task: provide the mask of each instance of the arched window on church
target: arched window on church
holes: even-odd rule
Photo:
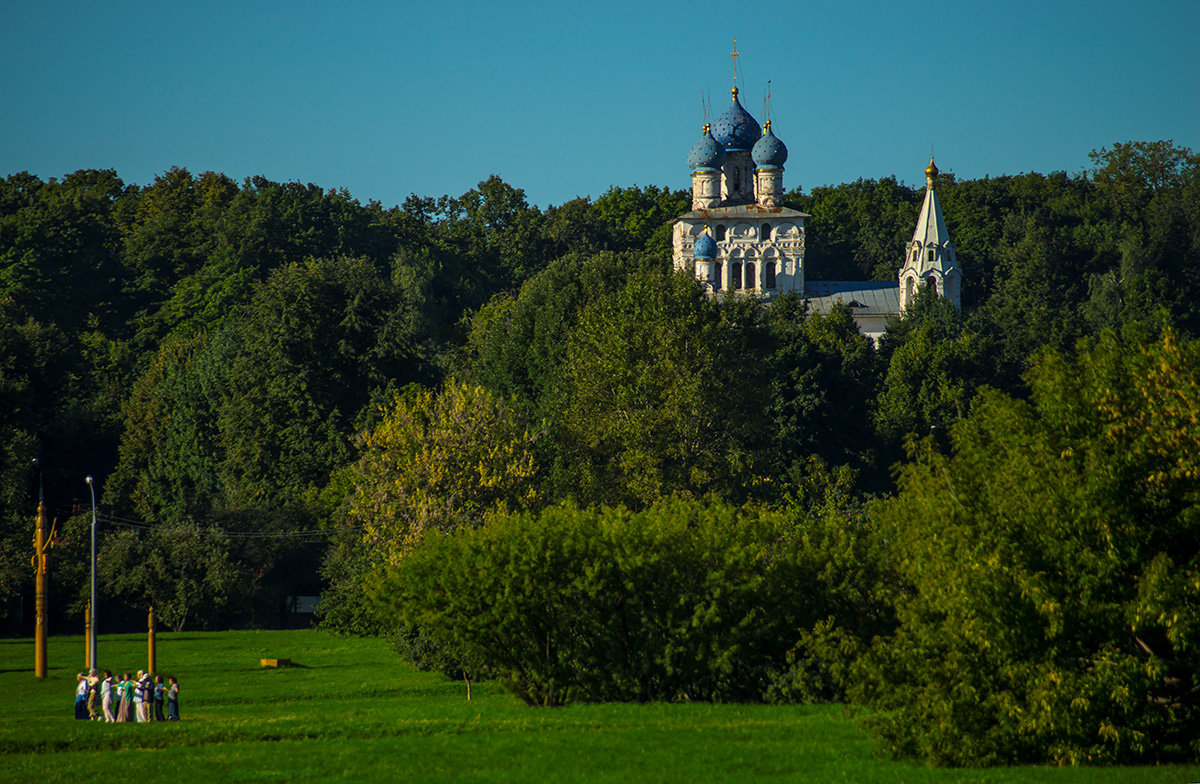
[[[768,289],[774,289],[776,286],[776,267],[775,262],[766,262],[765,269],[765,287]]]
[[[719,242],[720,241],[724,241],[726,237],[726,229],[724,225],[720,224],[716,226],[715,235],[715,240]]]
[[[936,279],[932,276],[927,279],[927,283],[935,296],[938,294],[938,284]]]
[[[907,278],[905,290],[905,302],[907,303],[913,300],[915,293],[915,279],[911,276]]]
[[[933,246],[928,249],[928,261],[933,262],[936,258],[936,250]]]
[[[719,261],[714,263],[715,277],[714,288],[719,291],[722,287],[722,270],[723,264]]]
[[[771,240],[771,227],[769,223],[762,223],[760,230],[760,241],[765,242]]]
[[[737,262],[731,262],[730,267],[730,290],[737,290],[742,288],[742,265]]]
[[[745,288],[750,289],[757,289],[757,281],[755,275],[756,270],[754,262],[746,262],[744,268]]]

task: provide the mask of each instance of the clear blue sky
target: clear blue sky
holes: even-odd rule
[[[771,79],[776,133],[790,148],[785,187],[809,187],[891,175],[918,184],[932,143],[941,167],[962,177],[1086,169],[1088,151],[1117,141],[1167,139],[1200,151],[1200,2],[1194,0],[1123,2],[672,2],[306,2],[36,2],[4,0],[0,23],[0,176],[26,170],[45,178],[84,168],[114,168],[126,182],[145,184],[171,166],[318,184],[390,206],[412,194],[457,196],[494,172],[543,206],[632,184],[689,187],[686,153],[700,132],[702,93],[710,93],[714,113],[726,108],[731,84],[730,50],[734,37],[741,55],[743,105],[761,120],[763,87]]]

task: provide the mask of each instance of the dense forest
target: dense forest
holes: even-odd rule
[[[1200,567],[1200,377],[1200,155],[1169,142],[1124,142],[1093,152],[1089,171],[939,181],[938,191],[963,274],[961,313],[929,293],[875,345],[858,333],[849,309],[812,316],[801,298],[708,300],[690,277],[670,272],[670,220],[690,208],[687,192],[636,186],[541,209],[494,175],[460,197],[412,197],[394,209],[322,187],[171,169],[146,186],[125,184],[113,170],[82,170],[48,182],[22,172],[0,181],[0,598],[0,627],[14,634],[31,629],[30,540],[40,484],[58,534],[51,554],[51,632],[81,631],[91,517],[86,474],[99,489],[102,632],[139,627],[150,603],[171,628],[286,624],[288,597],[321,593],[320,623],[343,633],[389,633],[405,656],[461,677],[499,677],[534,705],[578,699],[848,700],[873,707],[875,733],[891,750],[940,762],[1145,760],[1197,755]],[[786,194],[786,205],[806,212],[809,279],[893,279],[923,194],[886,177]]]

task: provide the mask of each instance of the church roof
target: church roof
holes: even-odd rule
[[[683,221],[710,221],[748,219],[753,220],[767,218],[783,218],[804,219],[812,216],[786,207],[769,208],[753,203],[750,204],[694,210],[681,215],[673,220],[672,224]]]
[[[725,146],[728,152],[748,152],[762,135],[762,130],[757,120],[744,109],[738,100],[737,88],[733,87],[732,105],[716,118],[712,125],[712,131],[716,140]]]
[[[805,296],[813,312],[824,314],[830,312],[836,303],[840,301],[850,307],[853,314],[857,316],[898,316],[901,312],[899,295],[901,294],[898,281],[818,281],[808,280],[805,284]]]
[[[701,169],[720,169],[726,158],[726,152],[724,146],[717,141],[712,135],[710,125],[705,124],[700,140],[690,149],[687,161],[689,168],[694,170]]]
[[[788,152],[784,143],[775,136],[771,128],[771,122],[767,121],[762,136],[754,145],[751,152],[753,162],[760,168],[782,168],[788,157]]]
[[[919,214],[912,241],[920,243],[922,247],[928,247],[931,243],[939,246],[943,245],[951,239],[945,223],[935,189],[930,179],[930,184],[927,188],[925,198]]]

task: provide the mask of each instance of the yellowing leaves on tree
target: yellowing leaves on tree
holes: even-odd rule
[[[376,561],[396,562],[430,530],[452,530],[460,526],[477,524],[488,510],[499,507],[524,510],[538,501],[537,466],[532,450],[534,436],[514,410],[485,389],[451,381],[438,391],[412,386],[387,405],[380,423],[362,439],[362,455],[353,470],[354,488],[350,502],[350,520],[364,527],[363,545],[374,551]]]

